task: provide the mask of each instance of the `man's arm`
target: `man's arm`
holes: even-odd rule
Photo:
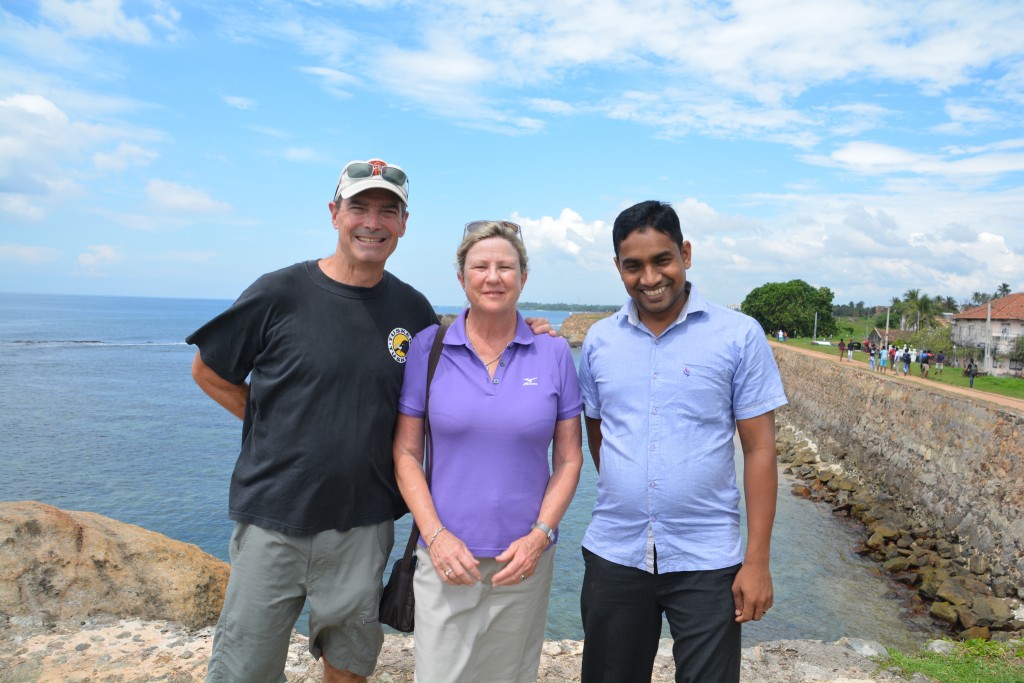
[[[192,376],[197,385],[216,402],[240,419],[244,419],[245,410],[248,398],[248,387],[247,383],[236,384],[229,382],[220,376],[201,359],[200,353],[197,353],[192,363]]]
[[[600,472],[600,449],[602,444],[601,425],[601,419],[595,418],[585,417],[586,430],[589,450],[596,469]]]
[[[778,475],[777,469],[774,410],[756,417],[736,421],[744,456],[744,492],[747,516],[747,549],[743,564],[733,584],[736,621],[742,623],[753,620],[759,620],[773,603],[773,589],[769,566],[771,534],[776,510]]]

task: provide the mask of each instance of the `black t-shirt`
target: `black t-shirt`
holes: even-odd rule
[[[400,517],[406,511],[393,475],[392,439],[408,344],[414,334],[438,320],[425,296],[386,271],[381,282],[370,288],[346,286],[327,277],[313,260],[261,276],[232,306],[185,339],[199,347],[203,361],[221,377],[236,384],[250,378],[249,398],[243,425],[241,451],[230,482],[229,518],[294,535],[309,535],[328,529],[344,530]]]

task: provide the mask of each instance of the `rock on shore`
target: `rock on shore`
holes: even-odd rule
[[[559,330],[559,335],[567,339],[571,347],[576,348],[582,346],[586,334],[594,323],[611,315],[611,313],[573,313],[564,320]]]
[[[126,683],[156,681],[185,683],[204,680],[213,632],[229,570],[226,564],[190,545],[92,513],[63,511],[47,505],[30,503],[0,503],[0,683]],[[878,672],[870,656],[885,653],[879,644],[844,640],[830,645],[814,641],[781,641],[761,644],[743,651],[743,683],[891,681],[905,680],[890,672]],[[413,636],[388,635],[371,683],[410,683],[413,679]],[[544,646],[539,682],[550,683],[580,680],[581,641],[548,641]],[[322,667],[309,656],[306,637],[294,632],[286,669],[288,682],[320,682]],[[652,680],[658,683],[674,680],[670,641],[662,641]]]
[[[230,570],[229,566],[192,545],[175,541],[157,533],[93,513],[65,511],[36,502],[0,503],[0,614],[14,616],[37,616],[48,622],[81,619],[100,614],[159,620],[170,620],[194,627],[209,625],[217,620]]]
[[[834,513],[853,517],[863,525],[864,541],[855,551],[872,559],[894,580],[914,590],[919,609],[926,609],[934,621],[962,640],[979,639],[1019,640],[1024,634],[1024,616],[1017,586],[979,555],[966,552],[955,536],[942,529],[931,527],[908,513],[908,506],[869,485],[869,478],[856,470],[845,455],[834,447],[815,443],[791,423],[792,411],[782,410],[778,418],[780,427],[777,433],[779,459],[785,471],[804,482],[792,486],[792,494],[830,505]]]
[[[204,680],[212,639],[212,626],[194,631],[167,621],[95,620],[46,626],[38,618],[17,617],[4,623],[0,619],[0,683],[142,683],[151,681],[196,682]],[[881,671],[869,657],[885,653],[877,643],[845,639],[828,645],[815,641],[780,641],[763,643],[743,650],[741,683],[837,683],[907,681],[927,682],[923,677],[906,679],[891,671]],[[580,681],[581,641],[550,641],[545,644],[538,683],[564,683]],[[413,636],[388,635],[371,683],[413,683]],[[306,637],[294,633],[285,670],[288,683],[321,683],[322,667],[308,654]],[[663,641],[655,665],[652,683],[670,683],[674,678],[670,641]]]

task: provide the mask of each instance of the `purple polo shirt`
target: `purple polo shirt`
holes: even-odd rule
[[[566,339],[533,334],[519,314],[516,334],[498,365],[493,379],[467,342],[464,310],[447,331],[432,386],[429,409],[433,443],[432,498],[442,523],[478,557],[494,557],[504,551],[511,542],[529,532],[538,515],[550,475],[548,454],[557,421],[578,417],[582,409],[582,400],[572,355]],[[398,411],[413,417],[423,417],[427,364],[430,348],[438,328],[435,324],[415,336],[409,349]]]

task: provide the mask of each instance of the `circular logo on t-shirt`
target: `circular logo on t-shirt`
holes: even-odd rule
[[[411,339],[410,333],[406,330],[402,328],[396,328],[390,332],[388,341],[390,353],[395,360],[400,363],[405,363],[406,361]]]

